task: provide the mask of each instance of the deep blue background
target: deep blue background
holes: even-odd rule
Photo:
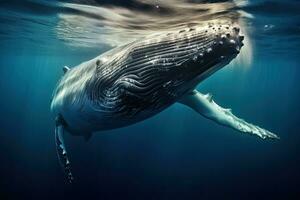
[[[203,118],[188,108],[176,104],[153,118],[129,127],[94,134],[90,141],[85,142],[83,138],[66,135],[66,142],[72,164],[75,181],[73,185],[69,185],[64,182],[64,177],[57,160],[54,141],[54,121],[49,110],[52,92],[58,80],[62,75],[62,65],[74,66],[101,53],[103,49],[85,51],[66,46],[59,41],[46,41],[43,49],[19,38],[6,40],[2,43],[0,59],[0,192],[1,199],[181,199],[294,199],[300,198],[299,184],[300,180],[299,160],[300,142],[299,130],[300,122],[300,103],[299,75],[300,50],[288,44],[299,44],[299,37],[291,35],[284,36],[280,29],[268,37],[253,33],[254,59],[250,67],[231,64],[200,84],[199,91],[212,93],[216,102],[223,106],[232,108],[234,113],[279,135],[281,140],[263,140],[225,128]],[[273,17],[265,18],[260,12],[256,12],[261,19],[253,22],[255,27],[262,27],[267,23],[285,23]],[[32,37],[41,39],[41,34]]]

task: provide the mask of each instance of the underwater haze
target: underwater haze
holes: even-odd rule
[[[296,0],[130,0],[71,0],[67,1],[25,0],[1,0],[0,5],[0,111],[0,199],[102,199],[107,200],[118,199],[143,200],[188,199],[300,199],[300,130],[300,1]],[[239,23],[245,35],[245,45],[235,60],[199,84],[197,89],[204,93],[211,93],[221,106],[232,108],[233,113],[278,135],[280,140],[262,139],[224,127],[202,117],[191,109],[180,104],[175,104],[152,118],[127,127],[95,133],[89,141],[67,134],[65,138],[75,180],[72,184],[67,183],[57,158],[54,136],[54,117],[50,111],[50,104],[54,90],[63,73],[63,66],[75,67],[82,62],[89,60],[113,48],[155,33],[172,31],[216,21]]]

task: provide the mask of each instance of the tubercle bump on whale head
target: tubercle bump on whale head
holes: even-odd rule
[[[209,25],[205,27],[201,27],[202,31],[204,34],[203,38],[208,38],[198,42],[202,48],[195,50],[194,48],[194,53],[191,54],[189,60],[181,66],[189,70],[185,70],[184,73],[189,73],[188,77],[196,77],[196,80],[202,80],[206,78],[218,70],[226,65],[234,59],[240,52],[243,45],[244,36],[237,25]],[[186,34],[182,30],[179,34]],[[197,28],[191,30],[197,32]],[[205,42],[207,40],[210,42]]]
[[[237,56],[240,52],[243,45],[244,36],[241,33],[240,28],[236,25],[209,25],[206,27],[202,28],[207,36],[207,38],[214,36],[210,45],[206,45],[204,49],[202,48],[195,52],[195,54],[191,55],[192,60],[197,63],[199,62],[202,63],[204,62],[204,59],[209,60],[213,60],[216,58],[221,58],[221,60],[225,58],[232,59]],[[184,34],[184,31],[179,31],[179,33]],[[191,29],[189,30],[195,31],[195,29]]]

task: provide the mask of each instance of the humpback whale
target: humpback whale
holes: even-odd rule
[[[88,140],[93,132],[127,126],[146,119],[157,114],[177,102],[186,105],[204,117],[243,133],[255,135],[261,138],[279,138],[278,136],[268,131],[235,116],[230,109],[223,108],[215,102],[210,94],[203,94],[195,89],[199,83],[232,61],[240,53],[244,38],[237,24],[209,24],[201,26],[152,35],[113,49],[93,59],[72,68],[63,67],[64,74],[55,89],[51,105],[51,109],[55,116],[55,139],[58,157],[69,181],[72,182],[73,178],[69,161],[63,137],[64,132],[68,132],[73,135],[82,135]]]

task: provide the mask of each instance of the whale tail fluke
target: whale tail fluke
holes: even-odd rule
[[[63,136],[65,127],[66,124],[61,115],[58,115],[55,122],[55,137],[56,149],[60,164],[64,171],[67,179],[69,183],[72,183],[74,178],[71,172],[70,162],[68,158],[66,148],[64,142]]]

